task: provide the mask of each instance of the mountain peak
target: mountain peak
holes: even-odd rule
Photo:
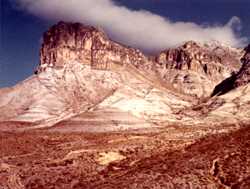
[[[192,40],[185,42],[182,46],[182,47],[187,49],[192,48],[199,48],[201,46],[198,42]]]
[[[60,68],[63,67],[66,62],[78,60],[90,64],[89,59],[91,55],[91,51],[93,40],[98,40],[97,39],[102,41],[107,40],[107,36],[102,32],[93,27],[88,26],[78,23],[69,23],[61,21],[57,24],[51,27],[48,31],[44,33],[42,47],[40,51],[40,65],[38,71],[42,71],[48,67]]]
[[[59,22],[59,23],[53,26],[44,34],[42,47],[40,51],[40,64],[38,69],[38,73],[43,71],[50,67],[57,69],[63,68],[66,63],[76,61],[84,64],[91,65],[92,68],[101,69],[106,69],[116,62],[119,62],[123,64],[129,63],[138,64],[138,62],[142,62],[147,59],[139,50],[127,47],[119,44],[109,39],[105,33],[100,29],[93,27],[82,25],[84,24],[76,23]]]

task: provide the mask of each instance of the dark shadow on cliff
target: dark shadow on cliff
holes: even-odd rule
[[[215,96],[215,95],[219,96],[225,94],[235,88],[234,84],[237,78],[237,74],[233,73],[232,72],[232,76],[224,80],[219,84],[217,85],[213,91],[213,94],[212,92],[211,97]]]
[[[230,77],[226,79],[216,86],[211,96],[212,97],[216,95],[218,96],[226,93],[237,87],[248,84],[250,81],[250,44],[244,49],[245,53],[244,55],[241,59],[242,65],[240,69],[237,73],[232,73],[231,77]]]

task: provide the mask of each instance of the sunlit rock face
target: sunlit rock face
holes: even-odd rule
[[[61,22],[56,25],[52,27],[44,34],[42,47],[40,51],[40,68],[52,67],[57,68],[63,67],[64,64],[69,61],[73,61],[84,62],[84,64],[90,64],[91,56],[91,52],[93,33],[97,32],[95,28],[81,25],[82,24],[75,24],[69,25],[65,23]]]
[[[240,66],[240,61],[241,51],[239,50],[221,46],[205,45],[198,44],[192,41],[189,41],[179,48],[171,49],[161,52],[156,58],[156,62],[161,65],[158,70],[161,76],[164,80],[169,81],[173,84],[175,88],[187,94],[194,95],[199,97],[204,96],[208,96],[216,85],[223,80],[231,75],[232,72],[238,70]]]
[[[67,62],[72,61],[76,61],[83,64],[90,65],[94,69],[98,69],[109,70],[116,66],[116,64],[122,65],[127,64],[132,64],[138,66],[143,64],[148,61],[148,58],[142,54],[139,50],[123,46],[108,39],[106,35],[101,29],[97,29],[93,27],[85,26],[81,24],[77,23],[69,23],[59,22],[58,24],[50,28],[44,35],[44,41],[40,53],[40,65],[38,69],[38,73],[42,71],[48,67],[52,67],[58,69],[62,68]]]

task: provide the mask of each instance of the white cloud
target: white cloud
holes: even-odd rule
[[[79,22],[96,26],[100,26],[114,39],[128,45],[152,52],[179,45],[184,42],[190,40],[194,40],[200,42],[207,42],[211,40],[215,40],[225,44],[237,47],[243,45],[245,41],[245,38],[237,37],[234,31],[236,25],[236,29],[240,29],[240,19],[234,16],[227,24],[218,26],[203,26],[190,22],[173,22],[168,19],[144,10],[135,11],[123,6],[117,5],[111,0],[16,0],[17,3],[23,8],[29,12],[40,17],[49,19]]]

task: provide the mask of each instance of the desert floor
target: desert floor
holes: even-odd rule
[[[191,188],[233,188],[237,189],[242,188],[246,189],[250,187],[250,125],[241,125],[236,127],[233,125],[226,125],[217,130],[208,126],[195,126],[191,127],[175,126],[169,126],[154,130],[132,130],[120,132],[69,132],[60,132],[60,129],[47,129],[21,132],[5,131],[0,131],[0,189],[28,189],[43,188],[48,189],[56,188],[60,189],[81,188],[114,188]],[[56,128],[61,128],[59,124]],[[227,128],[232,128],[229,132]]]

